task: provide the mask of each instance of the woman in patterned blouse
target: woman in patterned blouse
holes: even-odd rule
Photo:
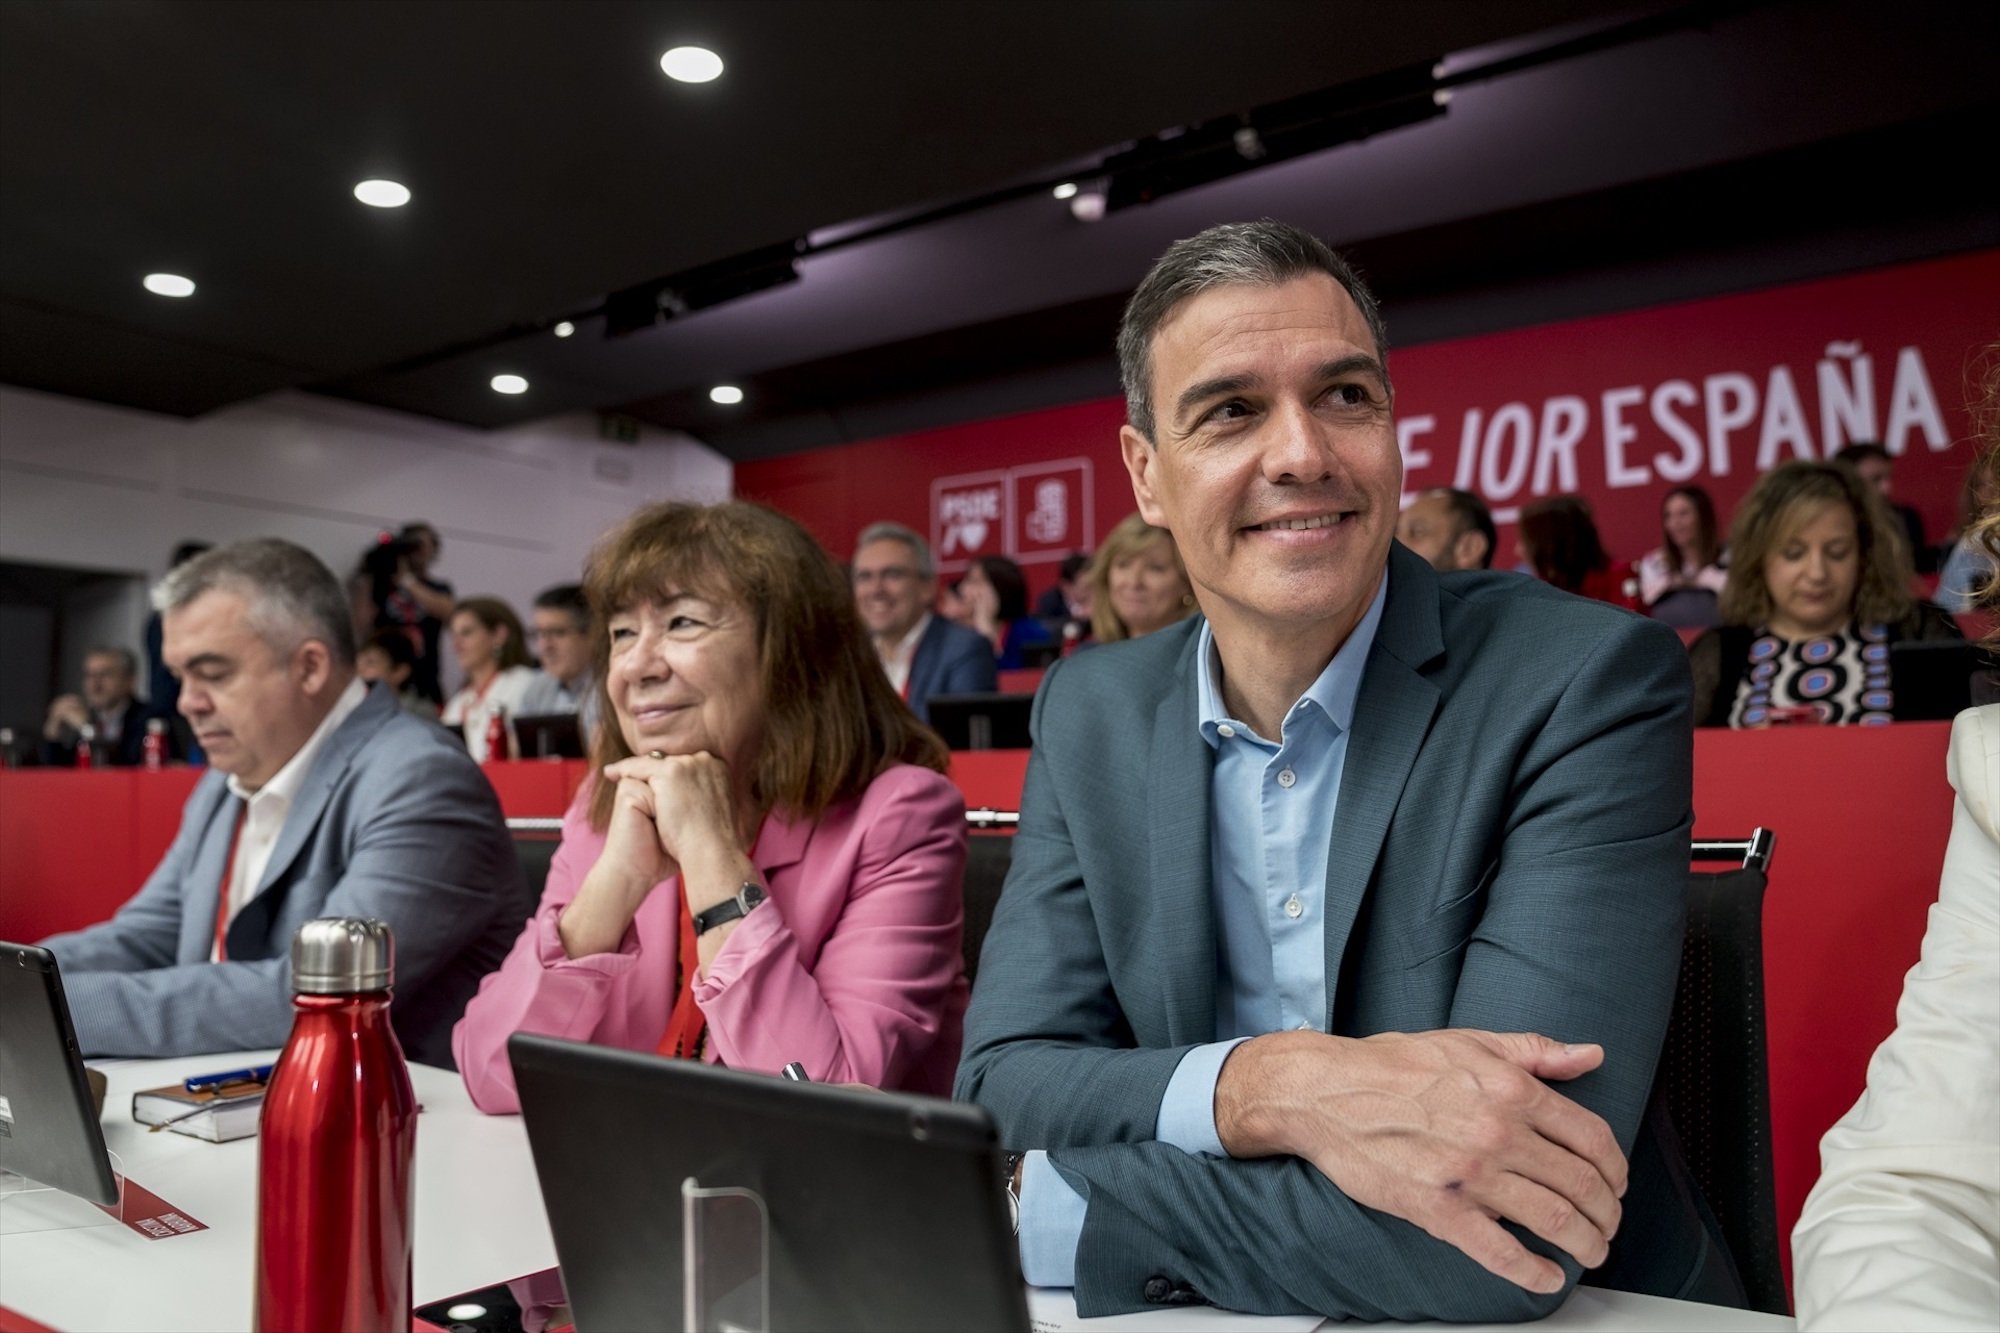
[[[1739,507],[1731,533],[1732,562],[1721,598],[1722,626],[1704,634],[1690,646],[1697,725],[1760,727],[1813,712],[1822,723],[1876,725],[1893,720],[1894,695],[1889,648],[1894,641],[1960,639],[1955,623],[1938,608],[1916,603],[1909,592],[1910,559],[1892,516],[1850,468],[1832,463],[1790,462],[1764,475]]]

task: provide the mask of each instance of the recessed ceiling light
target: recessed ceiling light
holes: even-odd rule
[[[144,276],[143,283],[145,289],[157,295],[180,298],[192,295],[196,288],[194,281],[180,275],[167,273],[155,273]]]
[[[564,320],[554,325],[552,331],[557,338],[567,338],[573,335],[575,331],[575,326],[572,322]]]
[[[1078,185],[1074,182],[1064,182],[1054,187],[1053,195],[1056,200],[1067,200],[1075,196],[1078,192]]]
[[[720,405],[738,405],[744,400],[744,392],[739,386],[726,384],[713,386],[709,393],[711,401]]]
[[[500,374],[493,377],[490,382],[490,387],[495,391],[503,394],[514,395],[525,393],[528,388],[528,382],[522,376],[514,374]]]
[[[670,78],[687,83],[704,83],[712,81],[720,76],[724,68],[721,58],[714,52],[698,46],[679,46],[666,51],[660,59],[661,68]]]
[[[411,192],[406,186],[394,181],[374,179],[362,181],[353,188],[353,195],[362,203],[379,208],[397,208],[406,205],[411,200]]]

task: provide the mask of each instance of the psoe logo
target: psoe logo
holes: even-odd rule
[[[1005,544],[1007,491],[1005,472],[967,475],[937,479],[932,488],[932,541],[939,560],[964,561],[983,555],[1002,553]]]

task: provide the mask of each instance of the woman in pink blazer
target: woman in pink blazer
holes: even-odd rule
[[[607,720],[592,742],[600,777],[583,785],[569,811],[541,904],[500,969],[487,978],[453,1033],[453,1049],[474,1103],[493,1114],[519,1109],[505,1042],[520,1030],[772,1072],[798,1060],[812,1079],[949,1094],[968,991],[962,959],[963,800],[945,776],[946,750],[889,689],[838,568],[797,523],[763,507],[735,503],[707,507],[667,503],[639,511],[593,554],[585,587],[601,635],[595,652]]]

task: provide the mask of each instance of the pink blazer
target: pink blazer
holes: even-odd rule
[[[961,953],[965,840],[963,799],[947,778],[923,768],[897,764],[875,779],[859,799],[834,806],[814,825],[769,818],[750,856],[768,887],[768,899],[735,929],[694,991],[709,1030],[705,1058],[732,1068],[775,1073],[796,1059],[815,1081],[858,1083],[948,1096],[960,1050],[968,992]],[[588,826],[588,782],[568,809],[541,903],[498,971],[487,976],[453,1032],[453,1052],[474,1103],[489,1114],[520,1109],[505,1042],[517,1030],[652,1052],[664,1034],[674,995],[681,904],[677,877],[666,879],[643,902],[618,951],[569,959],[557,934],[557,920],[604,848],[604,836]]]

